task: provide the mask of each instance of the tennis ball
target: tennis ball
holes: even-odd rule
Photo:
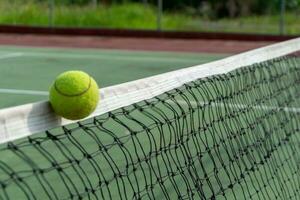
[[[98,103],[99,99],[99,91],[98,86],[94,79],[84,72],[80,71],[68,71],[59,75],[54,82],[50,88],[50,93],[49,95],[50,103],[55,113],[67,119],[74,120],[82,119],[86,117],[94,111]]]

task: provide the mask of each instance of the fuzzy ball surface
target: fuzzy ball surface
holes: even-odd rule
[[[55,113],[67,119],[74,120],[82,119],[90,115],[94,111],[97,106],[99,99],[99,89],[97,84],[93,78],[86,73],[82,71],[68,71],[59,75],[54,82],[50,88],[50,93],[49,95],[50,103]]]

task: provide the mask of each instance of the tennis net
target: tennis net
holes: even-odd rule
[[[54,115],[47,102],[43,102],[6,109],[0,111],[0,158],[0,199],[300,199],[300,71],[300,38],[289,41],[262,48],[214,62],[103,89],[101,93],[101,103],[92,117],[75,123],[64,120]]]

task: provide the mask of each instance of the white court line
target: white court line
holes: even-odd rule
[[[25,90],[9,89],[0,89],[0,93],[7,94],[17,94],[24,95],[22,94],[29,95],[45,96],[48,96],[48,92],[42,91],[29,90]]]
[[[14,53],[12,53],[1,55],[0,54],[0,59],[12,58],[17,57],[24,55],[24,53],[18,52]]]
[[[123,56],[113,55],[103,55],[99,54],[99,55],[94,54],[84,55],[86,54],[68,53],[62,53],[64,52],[59,53],[49,52],[45,53],[27,52],[23,52],[22,56],[31,57],[45,57],[66,58],[71,58],[78,59],[89,58],[107,60],[118,60],[139,61],[150,61],[169,62],[173,61],[180,62],[189,62],[193,63],[197,62],[198,64],[201,59],[185,58],[179,58],[167,56],[165,58],[159,57],[151,57],[139,55],[133,56],[127,55]]]
[[[258,110],[274,110],[287,112],[300,113],[300,108],[290,107],[280,107],[261,105],[256,105],[258,106],[254,106],[251,108]],[[211,106],[216,107],[224,107],[237,108],[239,109],[248,107],[248,105],[242,104],[232,104],[216,103],[212,103]],[[175,101],[182,105],[188,105],[186,101],[182,100],[177,100]],[[194,101],[190,101],[190,104],[197,107],[197,102]],[[198,104],[202,105],[208,105],[208,103],[202,102],[198,102]],[[175,104],[175,102],[170,100],[167,100],[168,103]]]

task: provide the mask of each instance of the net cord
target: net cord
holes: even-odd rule
[[[186,83],[190,82],[194,80],[220,74],[226,73],[239,68],[286,55],[300,50],[300,38],[296,38],[291,40],[260,48],[236,55],[212,62],[183,69],[162,74],[121,84],[104,88],[100,90],[100,102],[94,113],[87,118],[91,118],[141,101],[149,99],[181,86]],[[64,119],[56,115],[52,110],[48,101],[38,102],[0,110],[0,144],[18,139],[48,130],[53,128],[70,124],[76,122]]]

